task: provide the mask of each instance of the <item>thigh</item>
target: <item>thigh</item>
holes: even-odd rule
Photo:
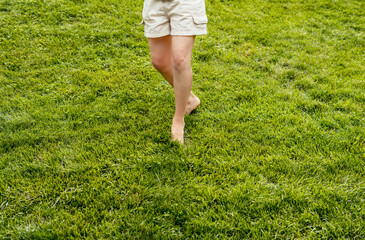
[[[154,38],[150,38],[148,39],[151,56],[152,61],[157,61],[163,63],[171,63],[171,55],[172,41],[172,37],[170,36],[166,36],[164,37]]]
[[[195,39],[195,36],[172,36],[171,53],[174,63],[176,60],[187,59],[191,60],[192,51]]]

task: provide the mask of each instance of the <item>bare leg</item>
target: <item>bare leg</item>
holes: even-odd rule
[[[178,140],[182,145],[184,142],[184,119],[185,111],[191,90],[192,82],[192,74],[191,61],[192,51],[194,43],[195,37],[193,36],[173,36],[172,39],[171,51],[172,55],[172,64],[174,75],[175,108],[175,114],[173,119],[173,123],[171,131],[173,140]]]
[[[153,65],[170,84],[174,88],[174,71],[172,65],[172,36],[166,36],[159,38],[150,38],[149,41],[152,63]],[[189,114],[200,105],[200,100],[191,92],[190,92],[187,104],[184,112],[185,116]]]
[[[149,44],[151,56],[152,64],[170,84],[172,86],[174,86],[173,74],[172,63],[171,64],[172,58],[171,53],[172,41],[172,37],[170,36],[164,36],[166,37],[154,38],[150,38],[149,40]]]

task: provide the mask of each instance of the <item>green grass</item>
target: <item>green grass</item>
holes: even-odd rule
[[[197,38],[193,60],[194,77],[193,90],[202,101],[201,107],[186,119],[186,144],[183,148],[170,140],[170,127],[174,109],[173,90],[151,66],[147,42],[140,25],[143,1],[121,0],[48,0],[0,0],[0,239],[69,239],[76,238],[99,239],[313,239],[365,239],[365,233],[365,28],[365,1],[305,0],[300,1],[258,0],[206,0],[210,34]]]

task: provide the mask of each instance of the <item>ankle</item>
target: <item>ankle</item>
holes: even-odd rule
[[[184,125],[184,116],[180,117],[182,116],[177,116],[175,115],[173,119],[173,124]]]

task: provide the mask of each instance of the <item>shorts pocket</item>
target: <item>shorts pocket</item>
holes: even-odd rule
[[[207,16],[193,16],[193,19],[194,23],[199,25],[202,24],[206,24],[208,23],[208,19]]]

